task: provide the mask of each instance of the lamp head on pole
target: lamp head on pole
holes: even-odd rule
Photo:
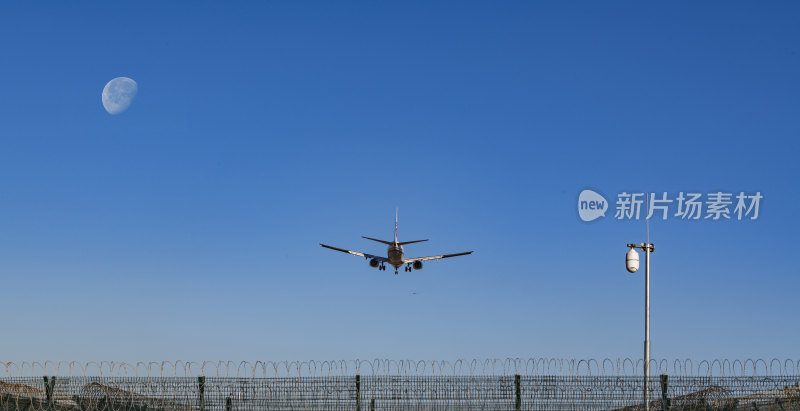
[[[626,255],[626,266],[627,270],[631,273],[635,273],[639,267],[639,256],[637,252],[634,248],[630,248],[630,249]]]

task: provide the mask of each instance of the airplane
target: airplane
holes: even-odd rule
[[[433,256],[412,258],[404,258],[404,245],[428,241],[428,239],[402,242],[398,242],[397,231],[397,209],[396,211],[394,239],[393,242],[381,240],[364,236],[362,238],[382,243],[388,245],[387,257],[383,257],[344,249],[320,243],[322,247],[370,259],[369,265],[374,268],[385,271],[387,263],[395,268],[395,274],[398,275],[398,269],[405,264],[405,271],[410,272],[413,270],[421,270],[423,265],[423,261],[435,260],[471,254],[473,251]]]

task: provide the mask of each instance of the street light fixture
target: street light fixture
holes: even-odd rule
[[[644,243],[640,244],[626,244],[630,249],[626,255],[626,268],[631,273],[635,273],[639,267],[639,255],[635,249],[640,249],[645,252],[645,329],[644,352],[644,386],[643,390],[644,404],[645,411],[649,411],[649,387],[650,365],[650,275],[650,253],[654,251],[654,244],[650,243]]]

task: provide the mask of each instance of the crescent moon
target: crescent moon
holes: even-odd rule
[[[126,77],[117,77],[108,82],[104,88],[102,94],[102,102],[105,109],[109,114],[114,115],[124,112],[131,104],[138,91],[138,84],[133,80]]]

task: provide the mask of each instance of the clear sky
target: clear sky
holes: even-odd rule
[[[500,357],[639,357],[642,353],[644,275],[624,271],[625,243],[645,241],[645,221],[616,221],[612,214],[588,224],[577,218],[577,193],[591,187],[613,203],[620,192],[761,192],[760,217],[753,221],[683,221],[679,218],[652,220],[652,350],[654,358],[798,357],[798,194],[800,117],[800,5],[796,2],[363,2],[105,2],[90,6],[53,2],[5,4],[0,9],[0,302],[2,329],[0,360],[163,360],[442,359]],[[319,242],[379,254],[386,248],[360,235],[391,239],[395,207],[399,207],[401,240],[432,239],[406,248],[409,257],[475,249],[474,255],[430,263],[411,273],[373,270],[361,259],[321,248]],[[140,91],[128,110],[113,117],[104,110],[100,96],[106,82],[122,75],[136,80]]]

